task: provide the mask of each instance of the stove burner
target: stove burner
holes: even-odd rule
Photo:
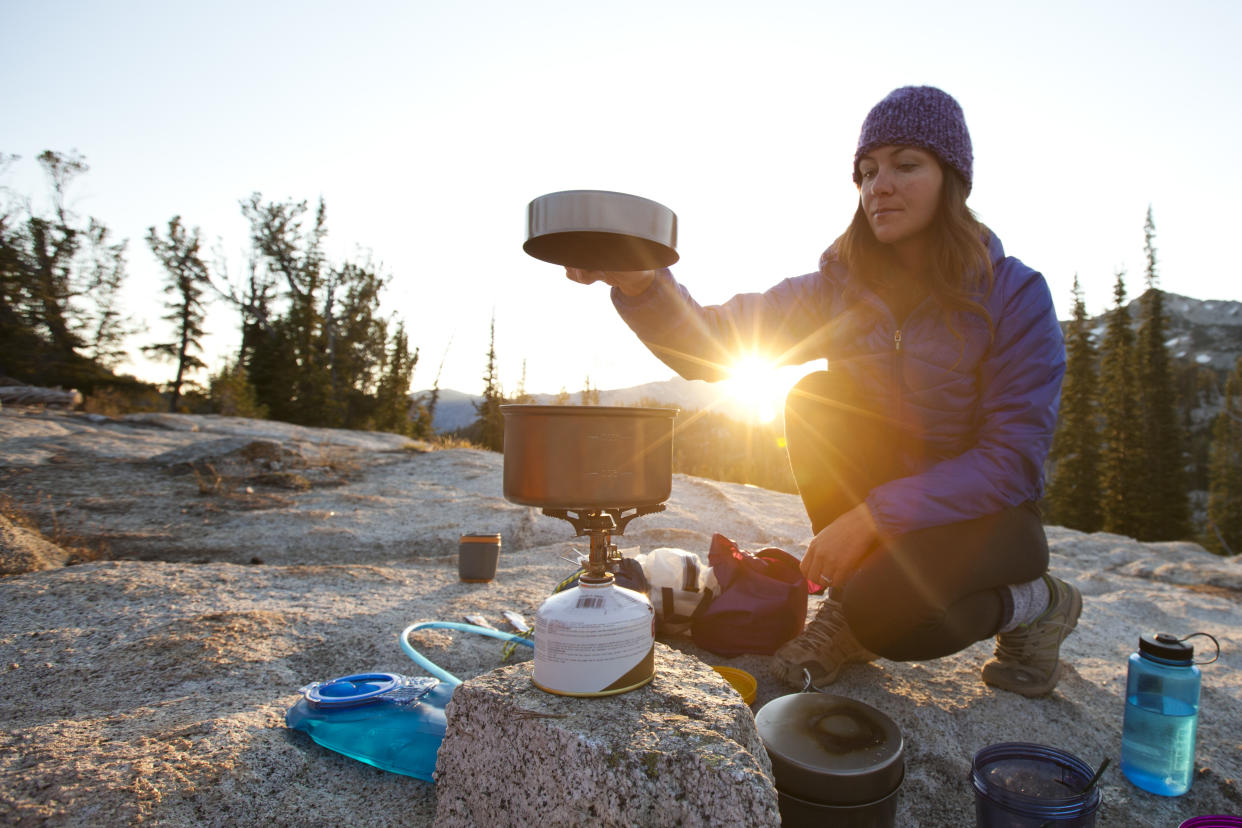
[[[612,508],[595,510],[577,510],[543,509],[542,514],[569,522],[575,528],[576,536],[588,536],[590,540],[590,551],[585,573],[580,580],[587,583],[610,583],[615,579],[612,570],[617,568],[621,560],[620,552],[612,540],[612,535],[622,535],[629,522],[638,517],[663,512],[666,507],[662,504],[652,506]],[[636,509],[631,514],[623,514],[630,508]]]

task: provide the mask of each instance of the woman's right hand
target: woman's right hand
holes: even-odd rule
[[[864,501],[840,516],[814,537],[800,563],[801,572],[809,580],[826,586],[833,585],[842,586],[856,573],[861,563],[871,552],[880,539],[879,533],[872,513]]]
[[[572,281],[582,284],[591,284],[598,281],[602,281],[618,289],[627,296],[632,297],[637,296],[645,291],[654,281],[656,274],[655,270],[633,271],[610,271],[588,270],[566,267],[566,277]]]

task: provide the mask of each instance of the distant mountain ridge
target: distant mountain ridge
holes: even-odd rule
[[[1231,372],[1237,358],[1242,355],[1242,302],[1226,300],[1201,300],[1164,291],[1164,309],[1167,322],[1167,337],[1165,342],[1170,357],[1176,361],[1208,366],[1219,372]],[[1097,344],[1101,341],[1113,311],[1109,310],[1089,319],[1089,324]],[[1139,296],[1128,303],[1127,308],[1132,328],[1141,325],[1143,296]],[[1069,323],[1062,321],[1063,330]]]
[[[726,392],[717,384],[697,380],[691,381],[676,376],[663,382],[654,382],[621,389],[600,390],[600,405],[634,405],[644,400],[653,400],[689,411],[700,410],[718,405]],[[451,389],[441,389],[433,423],[434,428],[441,432],[449,432],[468,425],[477,418],[475,405],[482,400],[482,395],[473,395]],[[535,404],[555,404],[558,394],[532,394]],[[416,399],[430,398],[431,389],[414,393]],[[580,403],[580,392],[571,392],[570,403]]]

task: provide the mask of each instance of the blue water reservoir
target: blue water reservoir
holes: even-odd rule
[[[455,686],[431,677],[411,677],[390,673],[368,673],[344,676],[325,682],[316,682],[302,688],[303,697],[285,715],[287,727],[308,733],[315,742],[327,748],[381,769],[432,782],[438,750],[446,732],[445,709]]]

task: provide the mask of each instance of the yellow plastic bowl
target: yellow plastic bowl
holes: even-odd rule
[[[752,704],[756,698],[757,688],[757,682],[754,676],[743,670],[725,666],[713,666],[713,669],[726,679],[733,688],[741,695],[744,702],[748,705]]]

